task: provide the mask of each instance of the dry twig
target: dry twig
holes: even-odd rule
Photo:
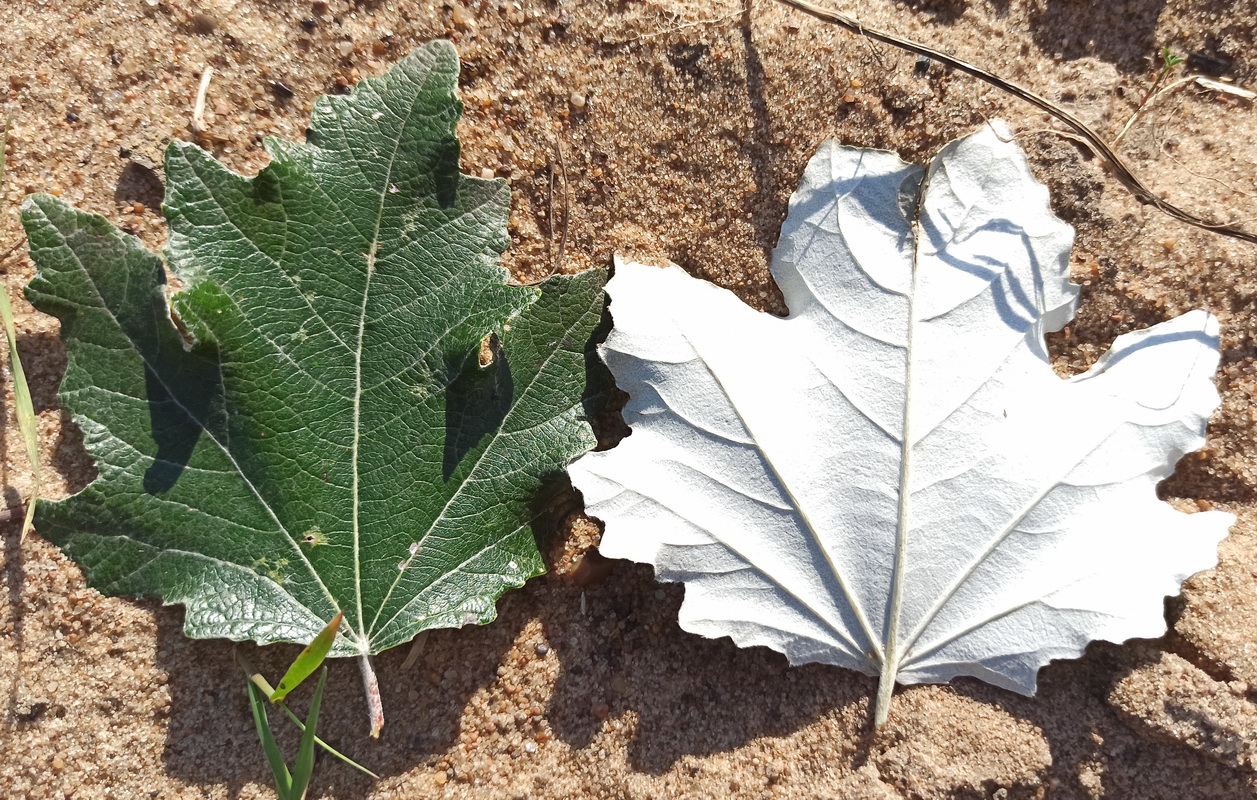
[[[202,74],[195,101],[191,126],[193,133],[199,136],[205,133],[207,128],[204,116],[207,94],[213,74],[213,66],[206,66]]]
[[[400,671],[404,672],[410,670],[425,650],[428,636],[428,631],[423,631],[412,640],[412,644],[407,656],[400,667]]]
[[[556,141],[556,147],[558,154],[558,160],[562,173],[563,179],[562,183],[564,197],[563,220],[559,245],[555,260],[554,273],[561,272],[565,255],[571,210],[570,186],[567,166],[561,142]]]
[[[0,264],[2,264],[25,242],[25,238],[20,238],[4,252],[0,254]]]
[[[715,25],[740,16],[742,12],[738,11],[719,17],[694,21],[670,28],[639,35],[624,40],[603,42],[609,46],[618,46],[651,39],[676,33],[690,28],[709,25]]]
[[[956,58],[932,47],[861,24],[852,17],[827,9],[805,0],[776,0],[783,4],[862,36],[891,45],[931,59],[990,84],[1045,111],[1072,129],[1094,153],[1107,162],[1115,178],[1141,202],[1153,206],[1170,216],[1194,226],[1225,236],[1257,244],[1257,233],[1246,231],[1232,225],[1204,219],[1173,204],[1147,188],[1117,153],[1087,125],[1052,102],[1030,90],[1008,81],[982,68]]]
[[[551,268],[544,277],[523,285],[534,286],[561,272],[565,254],[571,209],[571,202],[567,168],[561,143],[556,139],[557,164],[562,174],[562,182],[564,199],[560,239],[557,250],[551,257]],[[556,169],[556,162],[551,162],[549,167],[548,204],[548,253],[552,250],[555,229],[554,200]]]

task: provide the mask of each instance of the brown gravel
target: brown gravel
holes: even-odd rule
[[[672,260],[768,311],[783,310],[765,262],[804,162],[823,138],[892,149],[918,162],[992,115],[1011,121],[1061,216],[1079,228],[1073,268],[1084,289],[1079,320],[1050,343],[1062,373],[1086,368],[1117,335],[1201,306],[1222,319],[1222,402],[1205,453],[1187,457],[1162,492],[1185,512],[1207,503],[1240,516],[1216,570],[1196,577],[1166,609],[1175,631],[1157,642],[1094,645],[1086,658],[1045,668],[1038,698],[1024,698],[972,681],[902,690],[886,730],[872,738],[863,732],[872,680],[836,668],[789,668],[779,654],[686,635],[674,623],[682,589],[654,583],[649,569],[618,562],[573,573],[598,531],[579,519],[550,554],[556,572],[502,599],[500,620],[483,628],[433,633],[409,670],[404,647],[377,659],[390,721],[378,746],[367,741],[355,666],[333,665],[323,735],[385,776],[376,784],[330,760],[320,762],[312,798],[406,797],[1161,798],[1257,798],[1255,688],[1257,684],[1257,345],[1257,249],[1179,224],[1135,202],[1073,143],[1044,132],[1046,117],[938,64],[916,77],[913,58],[835,30],[766,2],[657,0],[537,0],[427,3],[414,0],[8,0],[0,5],[0,93],[15,122],[0,220],[0,254],[19,240],[13,210],[27,191],[50,190],[160,246],[161,145],[190,136],[192,102],[203,66],[214,66],[204,144],[233,169],[250,172],[264,164],[261,136],[300,137],[313,99],[376,73],[428,38],[450,37],[463,56],[464,170],[510,178],[515,200],[508,265],[519,280],[537,279],[553,267],[548,188],[557,139],[570,169],[573,205],[564,270],[607,265],[613,250],[655,261]],[[18,798],[251,798],[272,796],[228,643],[184,639],[178,611],[88,590],[78,569],[36,535],[20,545],[13,524],[3,528],[4,591],[0,593],[0,796]],[[869,23],[934,43],[1054,98],[1112,138],[1147,91],[1161,45],[1241,84],[1257,85],[1253,1],[881,0],[847,6]],[[1257,219],[1257,131],[1252,104],[1185,86],[1149,108],[1120,149],[1151,184],[1178,203],[1225,220]],[[64,360],[53,319],[34,313],[18,292],[34,270],[22,251],[5,263],[41,425],[42,460],[52,496],[65,496],[91,480],[92,466],[54,397]],[[0,475],[10,504],[31,489],[22,449],[11,421],[0,441]],[[255,653],[259,666],[276,673],[292,649]]]

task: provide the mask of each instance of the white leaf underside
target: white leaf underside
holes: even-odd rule
[[[1219,401],[1212,380],[1218,361],[1216,319],[1200,310],[1116,340],[1110,352],[1085,374],[1063,381],[1050,368],[1043,337],[1072,319],[1078,297],[1067,273],[1073,230],[1050,213],[1046,195],[1001,123],[948,146],[932,163],[918,213],[923,171],[886,152],[822,144],[793,197],[771,268],[791,314],[784,319],[753,311],[730,293],[680,271],[619,263],[609,289],[614,327],[601,353],[630,399],[624,413],[633,433],[612,450],[587,454],[570,469],[590,513],[606,522],[603,554],[654,564],[659,579],[687,584],[680,624],[690,632],[779,649],[794,663],[823,662],[883,676],[883,687],[970,675],[1021,693],[1034,693],[1038,669],[1052,659],[1077,657],[1091,640],[1157,636],[1164,632],[1163,603],[1191,573],[1211,567],[1233,517],[1220,511],[1183,515],[1157,499],[1154,489],[1181,456],[1202,446],[1206,420]]]

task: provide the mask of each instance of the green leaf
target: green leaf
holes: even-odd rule
[[[281,680],[279,684],[268,696],[273,703],[282,700],[321,665],[330,651],[343,618],[343,612],[339,612],[328,624],[299,654]]]
[[[194,146],[176,143],[167,150],[168,265],[186,287],[172,298],[179,324],[171,323],[161,260],[105,222],[44,195],[28,199],[23,217],[39,273],[27,291],[33,304],[60,319],[69,360],[61,394],[98,466],[99,478],[68,501],[41,504],[36,527],[82,565],[93,585],[110,594],[155,595],[186,606],[185,629],[190,636],[309,643],[339,611],[346,615],[331,656],[369,655],[405,642],[424,629],[489,622],[499,594],[544,571],[530,525],[537,488],[595,442],[586,420],[586,361],[603,308],[601,272],[555,277],[536,287],[508,286],[497,257],[506,246],[510,191],[504,182],[465,177],[458,172],[456,52],[438,41],[401,60],[388,75],[362,82],[351,96],[319,99],[305,145],[267,140],[271,164],[252,180],[230,172]],[[481,342],[488,336],[493,363],[480,365]]]

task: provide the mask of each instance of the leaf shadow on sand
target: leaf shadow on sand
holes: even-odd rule
[[[1149,800],[1180,798],[1238,798],[1254,796],[1250,776],[1213,761],[1183,744],[1140,735],[1132,746],[1131,725],[1107,700],[1113,688],[1131,672],[1160,658],[1166,640],[1093,644],[1082,660],[1053,663],[1040,673],[1040,689],[1036,697],[1024,697],[965,677],[943,687],[900,687],[888,726],[875,734],[868,729],[868,704],[876,687],[874,678],[824,664],[789,667],[784,657],[766,648],[737,649],[729,639],[709,640],[680,630],[675,621],[682,593],[679,586],[654,584],[650,568],[615,561],[611,576],[597,587],[567,587],[555,592],[569,597],[551,605],[565,614],[548,613],[544,623],[562,666],[547,712],[555,734],[573,749],[598,751],[607,725],[624,724],[636,729],[626,753],[629,769],[657,776],[690,764],[688,758],[727,754],[750,759],[758,740],[792,736],[820,721],[829,723],[816,729],[850,743],[849,762],[831,765],[834,772],[851,772],[870,764],[888,785],[922,770],[963,771],[973,785],[955,786],[936,797],[988,797],[1001,788],[1006,798],[1054,796],[1086,797],[1097,780]],[[1044,741],[1049,757],[1044,764],[1016,763],[1025,748],[1000,753],[1004,727]],[[994,776],[1012,768],[1020,780],[1001,783]],[[579,614],[580,593],[585,593],[586,615]]]
[[[835,712],[862,718],[866,701],[875,687],[873,678],[814,664],[791,669],[783,655],[765,648],[738,649],[729,639],[712,640],[682,632],[676,621],[683,590],[680,586],[656,584],[650,567],[616,561],[607,580],[589,587],[565,586],[555,591],[567,599],[554,602],[554,609],[566,609],[566,614],[548,613],[543,622],[562,666],[547,712],[556,735],[573,748],[595,747],[606,720],[630,721],[637,729],[627,755],[631,768],[659,776],[685,757],[733,751],[762,736],[785,736]]]
[[[1074,797],[1092,796],[1097,782],[1118,790],[1125,796],[1156,800],[1188,797],[1215,800],[1255,797],[1251,776],[1217,762],[1185,745],[1141,730],[1108,702],[1113,689],[1132,672],[1156,663],[1169,648],[1166,637],[1155,640],[1132,640],[1120,645],[1101,641],[1092,643],[1083,659],[1053,663],[1041,671],[1039,689],[1035,697],[1023,697],[964,678],[953,685],[955,693],[980,702],[996,704],[1009,714],[1034,725],[1048,743],[1052,761],[1040,778],[1052,791],[1049,796]],[[1172,598],[1167,604],[1172,607],[1178,602]]]
[[[460,746],[460,723],[471,698],[497,679],[497,671],[518,635],[521,616],[510,594],[502,603],[502,618],[489,625],[428,632],[423,655],[410,668],[402,669],[410,647],[397,647],[373,658],[382,689],[386,723],[378,742],[367,737],[367,719],[358,667],[354,659],[330,659],[328,682],[319,722],[319,735],[333,747],[385,778],[425,767],[442,771],[438,762]],[[227,642],[186,640],[181,631],[182,613],[176,609],[159,609],[157,664],[168,676],[169,705],[164,764],[171,777],[206,788],[226,786],[228,797],[240,797],[247,784],[272,784],[246,700],[244,677]],[[376,788],[376,781],[320,752],[311,786],[311,796],[366,797]],[[263,648],[242,644],[250,658],[263,674],[276,679],[299,652],[297,645],[279,645]],[[300,733],[273,708],[270,721],[281,749],[292,759]],[[289,704],[301,717],[305,714],[312,686],[301,686]]]

